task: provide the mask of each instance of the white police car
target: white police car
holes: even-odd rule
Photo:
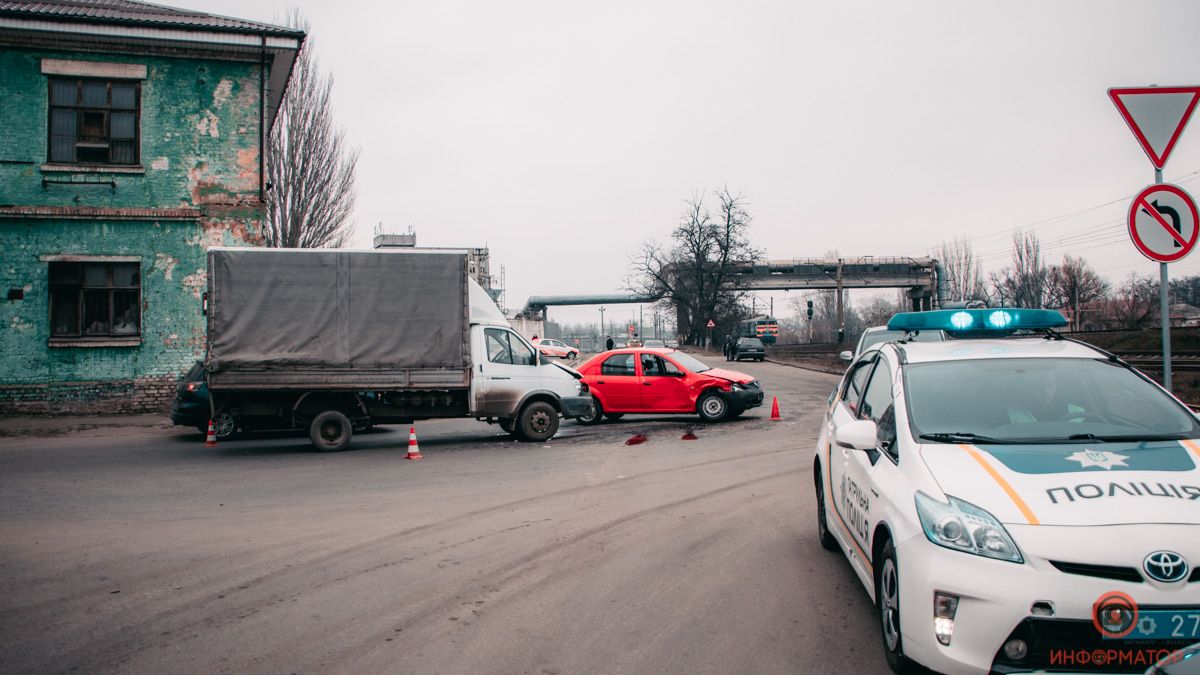
[[[1015,309],[974,309],[898,314],[887,324],[892,331],[945,330],[952,338],[946,342],[892,341],[865,352],[850,366],[826,413],[813,460],[819,534],[825,548],[842,550],[876,603],[887,661],[899,672],[915,662],[944,673],[1056,671],[1142,672],[1171,651],[1200,640],[1200,435],[1198,418],[1161,387],[1112,355],[1049,330],[1067,323],[1056,311]]]

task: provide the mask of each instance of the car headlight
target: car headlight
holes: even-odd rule
[[[577,394],[582,394],[584,390],[582,380],[575,378],[573,378],[576,390],[577,390]]]
[[[733,391],[741,391],[745,389],[741,384],[734,382],[736,383],[731,383],[730,388]]]
[[[1015,543],[1000,522],[987,511],[962,500],[947,495],[948,502],[943,502],[918,491],[915,498],[917,512],[926,537],[934,544],[955,550],[996,559],[1019,563],[1023,563],[1023,558]]]

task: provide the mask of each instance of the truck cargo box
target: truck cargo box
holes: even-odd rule
[[[469,310],[465,253],[406,251],[357,251],[314,249],[214,248],[208,251],[208,368],[210,386],[215,389],[337,389],[350,390],[464,387],[470,382]]]

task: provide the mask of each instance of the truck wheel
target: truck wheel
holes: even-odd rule
[[[729,414],[730,408],[725,398],[716,391],[709,391],[701,395],[697,403],[697,411],[702,420],[706,422],[714,422],[721,421]]]
[[[603,409],[598,399],[592,396],[592,406],[587,413],[576,418],[577,423],[584,425],[591,425],[598,424],[602,419],[603,413]]]
[[[345,414],[335,410],[319,413],[311,422],[309,432],[310,439],[317,451],[326,452],[335,452],[345,449],[349,444],[353,431],[351,422]]]
[[[518,436],[524,440],[534,442],[541,442],[551,439],[556,433],[559,426],[559,416],[554,406],[544,401],[535,401],[525,406],[518,416],[516,430]]]

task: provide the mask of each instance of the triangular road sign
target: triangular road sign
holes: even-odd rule
[[[1155,167],[1161,170],[1169,158],[1200,98],[1200,86],[1110,88],[1108,94],[1142,146]]]

